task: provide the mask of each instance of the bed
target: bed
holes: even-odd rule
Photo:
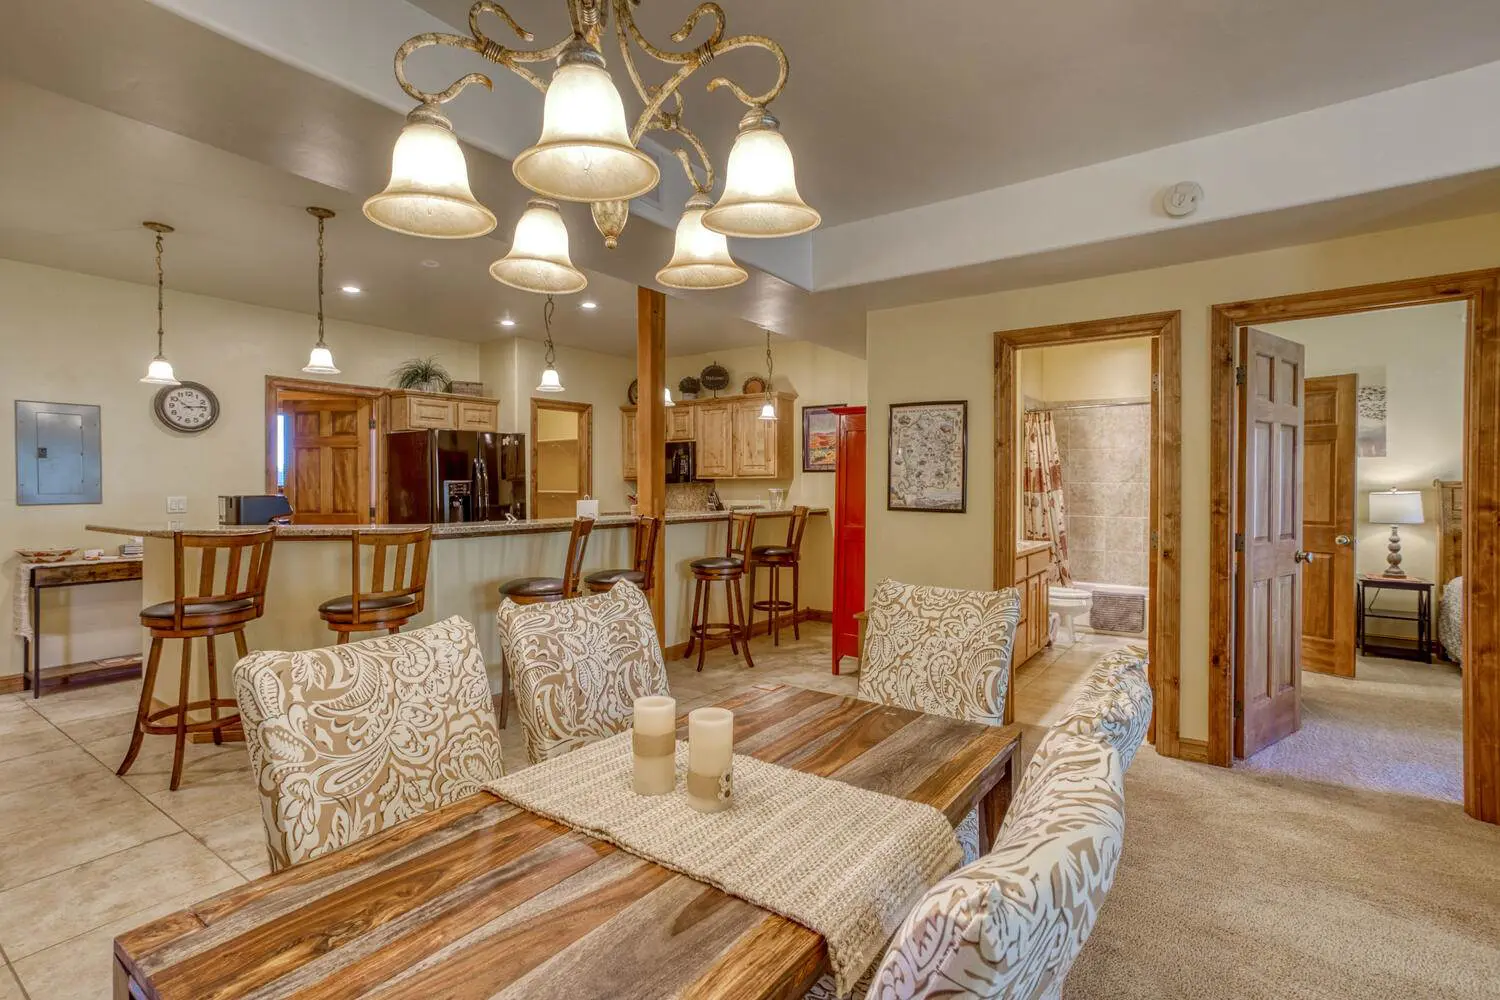
[[[1459,664],[1462,660],[1463,586],[1462,544],[1463,481],[1438,479],[1433,482],[1439,492],[1438,585],[1438,613],[1437,636],[1448,658]]]

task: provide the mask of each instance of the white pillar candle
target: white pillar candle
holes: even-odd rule
[[[676,786],[675,756],[676,704],[674,698],[662,696],[648,696],[635,699],[633,709],[633,789],[639,795],[661,795],[674,791]]]
[[[706,812],[714,812],[729,808],[732,788],[733,712],[720,708],[699,708],[689,714],[688,802],[693,808]]]

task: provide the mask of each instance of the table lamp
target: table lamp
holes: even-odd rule
[[[1382,575],[1388,578],[1406,578],[1406,573],[1401,568],[1401,544],[1397,526],[1403,524],[1420,524],[1424,522],[1421,491],[1412,490],[1399,490],[1394,487],[1386,491],[1370,492],[1369,497],[1369,523],[1392,525],[1388,542],[1387,568]]]

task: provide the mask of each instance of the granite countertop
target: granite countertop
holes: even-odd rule
[[[570,517],[509,522],[475,522],[432,525],[434,539],[442,539],[516,535],[570,531],[573,521]],[[291,540],[347,539],[356,526],[338,525],[284,525],[275,527],[276,538]],[[88,524],[87,530],[120,535],[171,539],[173,531],[158,527],[148,528],[98,524]],[[668,512],[666,524],[711,522],[725,520],[730,516],[728,511],[705,511],[701,512]],[[602,529],[633,526],[637,518],[627,513],[605,513],[595,520],[595,529]],[[234,534],[262,530],[255,526],[212,526],[187,526],[187,532],[203,534]],[[374,525],[359,527],[364,532],[386,531],[397,532],[411,530],[420,525]],[[755,513],[764,519],[790,517],[790,509],[776,511],[756,509]],[[826,515],[829,508],[812,508],[810,515]]]

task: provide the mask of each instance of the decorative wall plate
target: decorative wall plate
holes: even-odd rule
[[[715,362],[704,368],[700,374],[701,387],[717,392],[728,387],[730,383],[730,375],[727,369]]]
[[[764,394],[767,390],[767,385],[764,377],[757,375],[752,375],[745,380],[742,386],[742,393],[748,395],[755,395]]]
[[[629,386],[627,393],[628,403],[633,406],[638,404],[638,397],[639,389],[638,380],[632,380]]]

